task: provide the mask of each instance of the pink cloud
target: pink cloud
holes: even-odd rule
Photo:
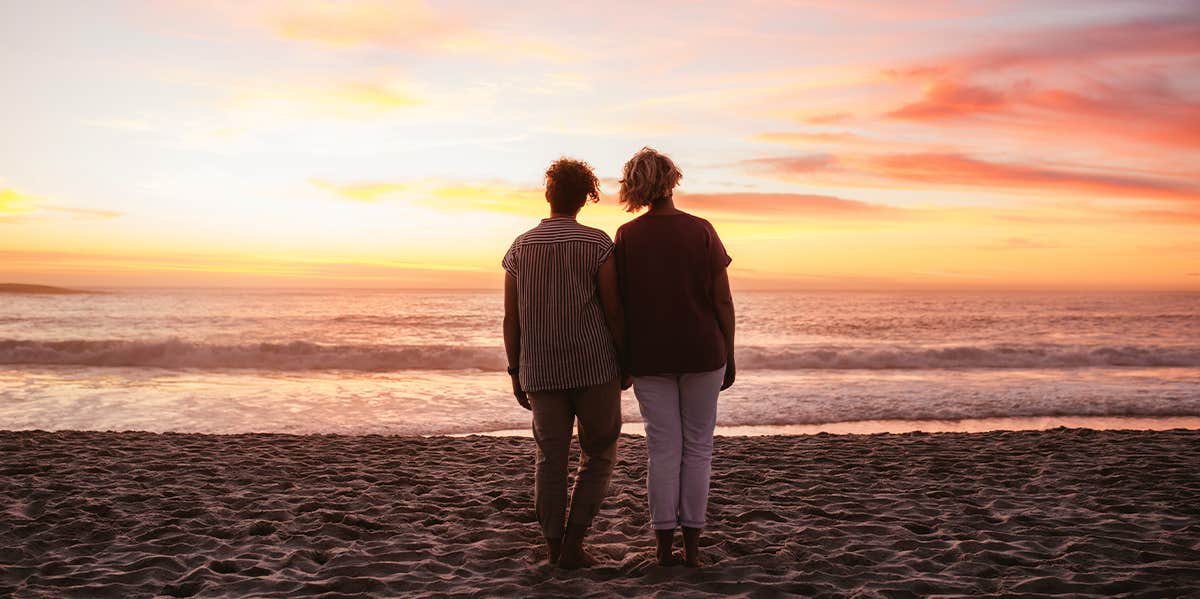
[[[1002,189],[1056,190],[1107,197],[1128,197],[1195,201],[1200,199],[1200,188],[1194,183],[1185,183],[1171,179],[1141,176],[1064,170],[1016,163],[991,162],[953,153],[925,153],[871,156],[867,158],[868,175],[890,179],[944,185]]]
[[[824,171],[836,164],[836,158],[826,154],[814,154],[816,155],[773,157],[743,160],[740,164],[751,169],[771,173],[786,173],[792,175]]]
[[[762,193],[740,192],[741,193],[678,194],[677,199],[682,208],[739,217],[799,216],[804,217],[862,219],[892,219],[905,216],[909,211],[900,208],[823,195],[779,193]]]
[[[996,135],[1047,134],[1048,141],[1085,143],[1098,138],[1120,138],[1153,145],[1193,148],[1200,144],[1200,99],[1189,95],[1197,91],[1181,84],[1200,59],[1200,9],[1173,15],[1135,21],[1011,34],[1003,45],[983,50],[949,55],[937,60],[884,71],[895,79],[921,82],[925,86],[922,97],[883,112],[892,119],[931,123],[943,121],[958,127],[966,117],[985,116]]]
[[[1008,105],[1004,95],[994,90],[984,87],[965,84],[944,79],[935,83],[928,87],[923,98],[887,113],[891,118],[914,120],[934,120],[1003,110]]]

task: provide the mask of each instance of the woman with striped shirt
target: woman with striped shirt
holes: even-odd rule
[[[533,431],[537,446],[535,482],[535,508],[552,563],[568,568],[588,567],[596,562],[581,545],[606,493],[615,460],[621,421],[620,407],[621,379],[617,356],[623,351],[623,325],[613,257],[613,244],[606,232],[579,224],[575,216],[588,201],[599,201],[598,180],[588,164],[563,157],[547,169],[545,195],[550,207],[550,217],[516,238],[501,262],[506,272],[504,338],[513,392],[521,406],[533,412]],[[568,510],[567,484],[569,447],[576,418],[581,456]]]

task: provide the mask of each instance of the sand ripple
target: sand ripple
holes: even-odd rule
[[[766,597],[786,595],[896,597],[1014,594],[1025,596],[1183,596],[1200,588],[1200,432],[1102,432],[1063,429],[1045,432],[718,438],[707,550],[713,565],[701,571],[653,565],[644,494],[644,442],[625,436],[611,496],[596,522],[592,542],[602,566],[571,574],[543,564],[531,507],[532,447],[529,438],[415,438],[368,436],[204,435],[73,432],[0,432],[0,595],[21,597],[362,596],[723,596]]]

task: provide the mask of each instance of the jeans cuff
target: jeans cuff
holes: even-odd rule
[[[700,522],[683,520],[681,523],[683,527],[701,529],[705,527],[705,522],[701,521]]]

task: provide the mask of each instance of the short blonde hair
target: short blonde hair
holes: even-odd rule
[[[653,205],[662,199],[671,197],[674,189],[682,178],[682,173],[670,158],[649,147],[643,147],[624,165],[619,194],[620,202],[628,212],[634,212]]]

